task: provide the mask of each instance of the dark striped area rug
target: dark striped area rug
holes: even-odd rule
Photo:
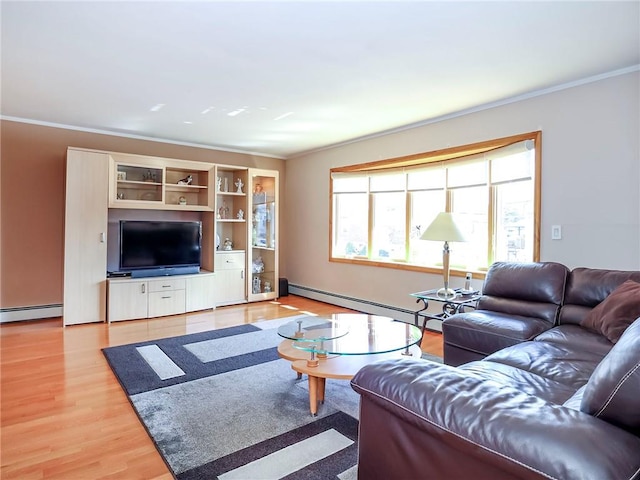
[[[359,398],[347,381],[327,380],[325,401],[314,418],[309,411],[308,387],[306,379],[298,380],[288,361],[279,358],[276,349],[282,338],[277,335],[277,326],[294,318],[282,319],[135,344],[106,348],[103,352],[141,420],[173,474],[178,480],[197,479],[338,479],[347,480],[356,478],[358,424],[357,419]]]

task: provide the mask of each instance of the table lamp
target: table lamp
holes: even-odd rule
[[[468,241],[459,224],[455,220],[453,214],[446,212],[440,212],[420,237],[421,240],[440,241],[444,241],[443,256],[443,267],[444,287],[437,291],[437,295],[445,299],[451,299],[456,297],[456,292],[449,288],[449,260],[450,252],[448,242],[459,242]]]

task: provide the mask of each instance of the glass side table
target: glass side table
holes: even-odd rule
[[[442,320],[454,314],[464,312],[467,308],[472,309],[476,308],[477,302],[481,295],[480,291],[474,291],[462,293],[462,289],[455,289],[456,296],[452,298],[447,298],[437,295],[437,289],[427,290],[427,291],[411,293],[410,295],[416,298],[416,303],[424,303],[422,308],[414,312],[414,323],[418,327],[419,317],[423,317],[422,330],[424,332],[426,328],[426,324],[428,320]],[[433,314],[426,312],[429,306],[429,302],[437,302],[442,304],[442,313]]]

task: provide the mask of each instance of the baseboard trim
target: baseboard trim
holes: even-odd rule
[[[63,312],[62,304],[53,304],[51,305],[43,305],[22,307],[4,308],[0,308],[0,323],[5,323],[18,321],[33,320],[56,317],[61,317]]]
[[[313,288],[289,283],[289,293],[311,299],[351,309],[365,313],[375,315],[387,316],[406,323],[414,324],[414,311],[399,307],[388,305],[335,293],[320,290]],[[435,320],[427,322],[427,329],[435,331],[441,332],[441,322]]]

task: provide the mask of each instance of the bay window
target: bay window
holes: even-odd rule
[[[421,234],[440,211],[453,212],[465,226],[468,241],[451,244],[451,273],[484,272],[493,261],[537,261],[539,257],[540,153],[541,132],[526,134],[444,150],[377,162],[331,169],[331,233],[330,260],[418,270],[436,271],[442,268],[442,245],[436,242],[420,240]]]

